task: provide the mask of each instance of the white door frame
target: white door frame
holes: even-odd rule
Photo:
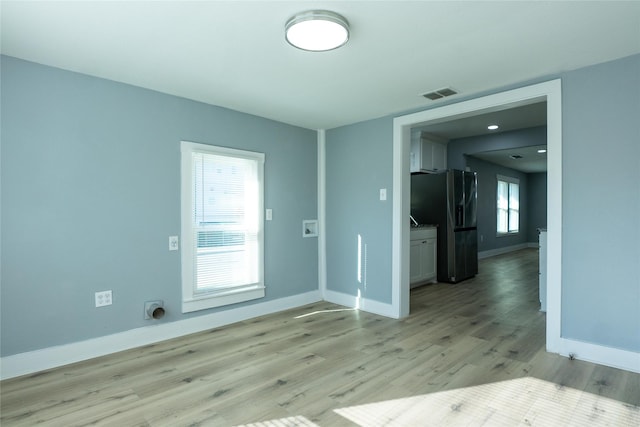
[[[392,310],[396,318],[406,317],[409,313],[409,282],[410,180],[409,165],[410,131],[412,127],[438,123],[538,102],[546,101],[547,109],[547,177],[547,218],[548,240],[547,265],[547,351],[560,352],[561,327],[562,229],[562,122],[561,81],[557,79],[546,82],[401,116],[394,119],[393,126],[393,201],[392,234]]]

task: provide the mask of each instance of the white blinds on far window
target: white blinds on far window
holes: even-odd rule
[[[519,228],[519,183],[509,183],[509,225],[508,232],[518,232]]]
[[[258,243],[259,217],[259,196],[258,165],[255,159],[242,158],[198,152],[193,152],[192,156],[193,166],[193,240],[195,244],[195,270],[194,293],[224,291],[256,284],[260,280],[258,268],[259,247]]]
[[[498,175],[497,188],[497,233],[517,233],[519,230],[519,182],[516,178],[506,177]]]
[[[498,210],[497,215],[497,229],[498,233],[504,233],[508,232],[508,183],[500,180],[499,179],[497,187],[497,206]]]

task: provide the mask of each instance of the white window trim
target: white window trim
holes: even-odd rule
[[[520,180],[519,179],[514,177],[501,175],[497,174],[497,180],[503,181],[511,183],[520,184]]]
[[[181,141],[181,200],[182,270],[182,312],[185,313],[233,304],[265,297],[264,274],[264,217],[262,213],[264,209],[264,153],[260,153],[185,141]],[[200,294],[196,296],[193,291],[194,287],[194,245],[191,220],[193,201],[191,156],[192,152],[204,152],[212,154],[238,157],[256,160],[258,164],[259,190],[258,216],[259,220],[258,240],[259,256],[259,282],[250,286],[240,287],[213,294]]]
[[[496,183],[495,187],[497,192],[498,181],[502,181],[504,182],[516,184],[520,187],[520,180],[514,177],[501,175],[497,174],[496,177]],[[518,231],[505,232],[501,232],[497,230],[497,224],[496,226],[496,237],[504,237],[518,235],[520,232],[520,225],[518,225]],[[497,205],[496,207],[496,219],[497,217]],[[497,193],[496,195],[496,202],[497,200]],[[518,212],[520,211],[518,208]]]

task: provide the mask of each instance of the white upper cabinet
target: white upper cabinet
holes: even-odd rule
[[[425,133],[419,133],[412,136],[411,140],[410,159],[410,172],[431,172],[431,173],[443,171],[447,169],[446,146],[447,140],[438,137],[434,135],[430,135]]]

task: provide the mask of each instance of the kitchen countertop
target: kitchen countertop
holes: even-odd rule
[[[417,240],[433,238],[437,236],[437,225],[421,225],[416,227],[412,227],[410,231],[410,240]]]

